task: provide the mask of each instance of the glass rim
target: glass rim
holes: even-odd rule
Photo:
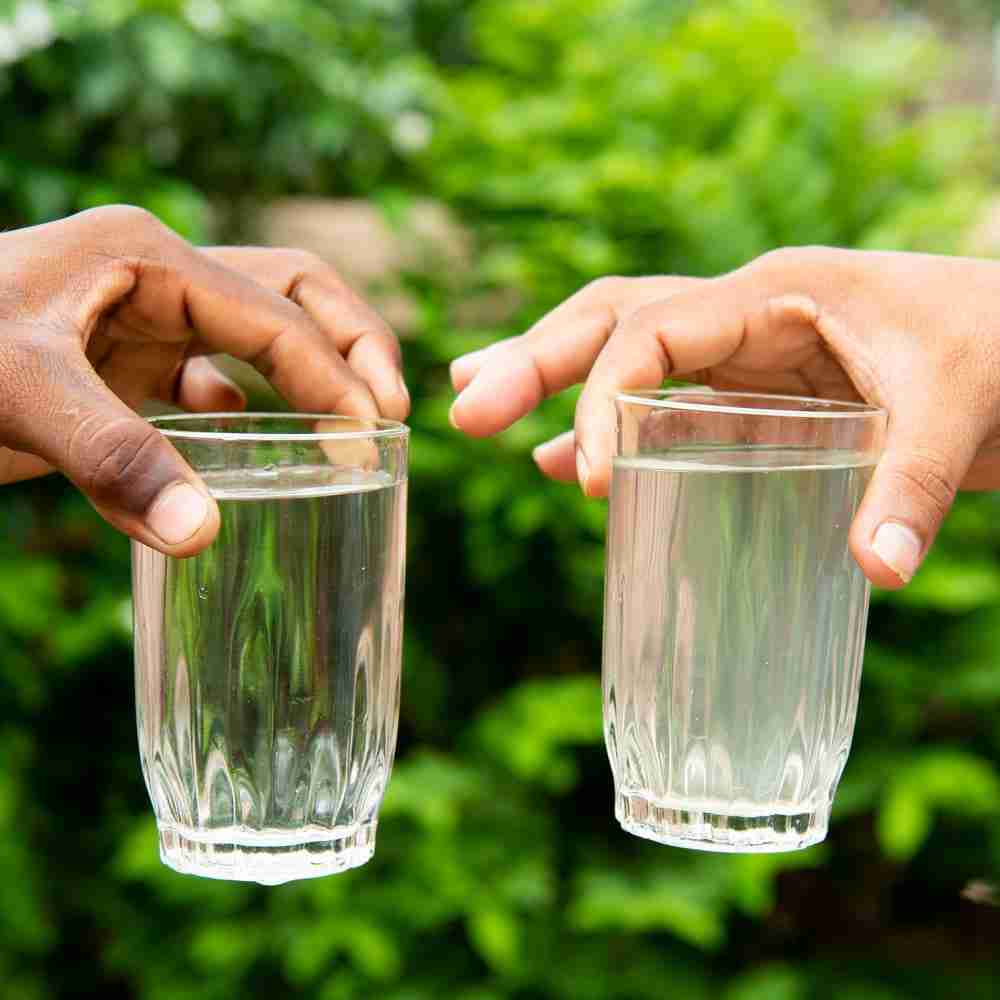
[[[334,414],[291,412],[233,411],[227,412],[164,414],[146,418],[155,428],[170,439],[227,442],[311,442],[389,439],[407,437],[411,431],[405,423],[384,418],[368,418]],[[291,431],[276,432],[228,430],[224,431],[176,429],[168,425],[172,423],[198,422],[223,419],[237,421],[263,420],[349,422],[368,422],[374,426],[369,430],[340,430],[299,432]]]
[[[822,419],[862,419],[887,416],[887,409],[864,403],[795,395],[723,390],[693,386],[689,388],[647,390],[625,390],[615,396],[616,402],[637,404],[659,409],[789,418]],[[741,406],[737,400],[773,400],[777,405],[773,407]],[[719,402],[708,400],[698,402],[683,400],[684,395],[718,398]],[[793,404],[809,404],[797,407],[780,407],[781,402]],[[723,400],[734,400],[728,403]]]

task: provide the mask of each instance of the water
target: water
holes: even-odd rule
[[[272,883],[344,869],[365,862],[373,850],[376,815],[387,781],[395,746],[399,695],[405,537],[405,485],[384,475],[322,466],[202,474],[219,503],[221,527],[216,543],[197,557],[175,561],[139,544],[133,545],[138,725],[143,770],[158,820],[163,860],[176,869],[204,875]]]
[[[812,844],[825,836],[830,804],[849,750],[857,705],[869,588],[848,550],[847,530],[872,473],[871,458],[847,452],[750,447],[671,450],[660,456],[616,460],[611,491],[605,605],[604,687],[606,740],[616,783],[616,813],[627,830],[663,842],[720,850],[784,850]]]

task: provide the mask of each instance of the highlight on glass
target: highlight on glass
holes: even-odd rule
[[[174,560],[137,542],[132,545],[137,719],[142,768],[157,821],[161,858],[172,869],[197,875],[270,884],[342,871],[365,863],[373,854],[378,812],[392,766],[398,722],[403,608],[408,428],[395,422],[319,414],[172,415],[152,420],[203,479],[218,503],[222,524],[216,541],[198,556]]]
[[[605,739],[614,776],[616,816],[626,831],[663,843],[715,851],[761,852],[800,849],[825,839],[834,795],[849,753],[857,709],[870,587],[848,549],[848,531],[883,447],[886,413],[862,404],[695,389],[624,393],[617,398],[618,452],[613,465],[607,548],[603,673]]]

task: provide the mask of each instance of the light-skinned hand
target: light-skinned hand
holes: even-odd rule
[[[625,389],[655,388],[671,377],[714,387],[863,401],[886,408],[890,416],[886,447],[851,530],[851,548],[863,571],[877,585],[897,588],[910,580],[926,554],[958,490],[1000,488],[1000,263],[964,258],[817,248],[790,248],[772,252],[734,272],[711,280],[676,277],[602,278],[584,288],[524,333],[453,361],[452,380],[459,395],[452,409],[453,424],[473,437],[502,431],[548,396],[585,381],[576,411],[575,430],[536,448],[536,464],[553,479],[578,480],[590,496],[606,494],[615,439],[614,395]]]

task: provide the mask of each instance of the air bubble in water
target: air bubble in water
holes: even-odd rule
[[[199,598],[203,600],[207,600],[208,596],[208,588],[205,586],[200,586],[198,589],[198,594]]]

